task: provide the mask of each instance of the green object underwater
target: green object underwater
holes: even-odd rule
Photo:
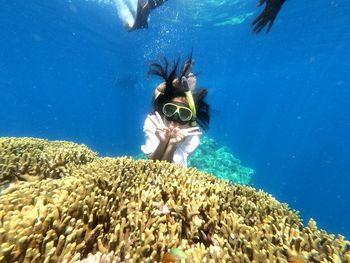
[[[188,256],[185,252],[178,248],[171,248],[170,251],[171,254],[176,257],[180,259],[187,259],[188,257]]]

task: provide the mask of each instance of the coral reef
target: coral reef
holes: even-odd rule
[[[189,159],[188,166],[197,168],[201,171],[206,172],[212,174],[221,179],[229,180],[234,183],[250,185],[252,181],[252,177],[254,173],[253,169],[245,167],[241,165],[241,161],[235,158],[228,148],[224,146],[220,146],[215,140],[205,136],[202,136],[200,145],[192,155]]]
[[[76,167],[59,179],[47,178],[32,182],[22,182],[16,190],[4,192],[0,197],[0,262],[75,262],[79,260],[83,262],[173,262],[175,256],[178,262],[327,262],[345,262],[350,261],[349,242],[341,236],[335,236],[318,229],[312,219],[305,228],[298,213],[274,199],[271,195],[248,186],[234,185],[226,181],[221,180],[192,168],[188,169],[170,163],[141,160],[136,161],[129,158],[95,158],[91,162]],[[13,158],[7,154],[3,163],[13,164],[7,158]],[[36,149],[27,146],[23,149]]]
[[[242,166],[240,160],[234,157],[230,150],[226,146],[221,146],[213,139],[206,136],[201,136],[201,141],[199,146],[192,155],[188,158],[188,167],[192,167],[196,168],[201,171],[214,175],[218,178],[222,179],[227,180],[233,183],[247,185],[251,185],[253,176],[255,172],[253,169],[246,167]],[[134,157],[136,160],[143,159],[148,159],[144,154],[140,154]]]
[[[70,174],[72,170],[95,159],[97,155],[85,146],[76,144],[71,142],[59,141],[54,141],[50,142],[46,140],[33,138],[14,138],[2,137],[0,140],[0,192],[5,189],[11,184],[23,181],[36,181],[45,178],[50,178],[57,179]]]

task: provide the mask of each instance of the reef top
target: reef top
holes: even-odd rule
[[[0,262],[28,261],[37,262],[73,262],[77,261],[86,262],[184,262],[288,262],[346,262],[350,261],[349,242],[342,236],[335,236],[317,228],[316,222],[312,218],[305,227],[299,214],[263,191],[246,186],[234,185],[193,168],[187,169],[174,164],[144,160],[136,161],[130,158],[102,158],[85,146],[67,142],[53,142],[30,138],[0,138],[0,178],[7,181],[7,187],[0,197]]]

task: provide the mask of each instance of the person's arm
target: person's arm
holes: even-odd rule
[[[150,159],[155,160],[163,160],[163,156],[167,147],[169,141],[170,135],[171,130],[167,127],[166,127],[161,117],[158,112],[155,112],[155,118],[149,116],[148,119],[149,120],[148,125],[152,127],[151,131],[148,127],[143,128],[147,135],[148,132],[148,139],[149,141],[152,137],[153,139],[153,143],[149,143],[155,145],[152,147],[154,148],[148,147],[152,149],[147,153],[147,157]]]
[[[176,150],[177,146],[177,144],[172,143],[168,143],[168,144],[165,149],[165,151],[162,157],[162,160],[165,160],[172,163],[173,161],[174,154]]]
[[[160,6],[169,0],[148,0],[148,4],[150,9],[154,9]]]
[[[168,1],[166,0],[151,0],[147,1],[144,5],[144,1],[138,0],[137,5],[137,10],[134,23],[128,30],[129,32],[135,30],[148,28],[148,21],[149,15],[151,11],[152,10],[160,6],[166,2]]]
[[[151,153],[147,155],[148,158],[152,160],[164,160],[163,157],[165,153],[166,147],[167,149],[167,144],[164,142],[160,142],[154,152]]]
[[[270,30],[279,12],[286,0],[259,0],[258,6],[262,6],[265,2],[265,7],[263,11],[252,23],[253,30],[256,34],[260,33],[262,29],[266,26],[267,26],[267,28],[266,32],[267,34]]]

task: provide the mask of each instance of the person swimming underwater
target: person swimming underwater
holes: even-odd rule
[[[117,5],[118,13],[127,31],[131,32],[138,29],[143,29],[148,28],[149,17],[151,10],[155,9],[163,4],[169,0],[118,0]],[[286,0],[259,0],[257,7],[259,7],[265,4],[265,7],[261,14],[258,15],[254,20],[251,25],[253,27],[253,31],[257,34],[261,32],[264,27],[268,26],[266,33],[270,31],[275,20],[278,14]]]
[[[266,4],[264,9],[262,13],[252,22],[251,26],[253,27],[253,31],[257,34],[260,33],[263,28],[268,24],[268,27],[266,31],[267,34],[270,30],[282,6],[286,1],[287,0],[259,0],[258,7],[263,5],[264,3]]]
[[[148,28],[149,17],[151,10],[155,9],[163,4],[169,0],[119,0],[117,3],[117,7],[118,13],[127,31],[133,31],[139,29],[143,29]]]

